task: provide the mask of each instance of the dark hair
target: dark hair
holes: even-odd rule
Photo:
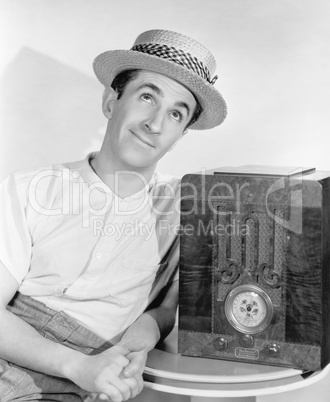
[[[121,72],[116,76],[112,82],[111,86],[118,94],[118,100],[122,96],[126,87],[128,83],[136,78],[141,70],[137,69],[128,69],[130,70],[125,70]],[[197,121],[203,111],[203,109],[200,104],[200,103],[194,94],[192,93],[195,99],[196,103],[196,107],[191,119],[187,125],[186,128],[187,128]]]
[[[128,83],[136,78],[137,78],[138,73],[142,70],[136,69],[132,69],[128,70],[125,70],[121,72],[116,76],[112,82],[111,86],[118,94],[117,100],[118,99],[120,99]]]

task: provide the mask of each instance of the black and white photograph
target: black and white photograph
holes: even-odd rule
[[[325,0],[63,0],[0,0],[0,402],[45,401],[80,402],[122,401],[149,402],[328,402],[330,393],[330,149],[330,50],[330,4]]]

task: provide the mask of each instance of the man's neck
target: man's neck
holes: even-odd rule
[[[108,160],[103,160],[103,155],[100,153],[90,160],[91,167],[98,176],[113,192],[121,198],[125,198],[134,194],[135,194],[145,188],[151,180],[155,171],[155,167],[138,170],[130,167],[116,166]]]

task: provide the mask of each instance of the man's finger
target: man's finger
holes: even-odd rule
[[[132,398],[139,394],[142,391],[143,387],[143,380],[142,375],[136,375],[136,376],[128,378],[124,378],[126,379],[124,381],[129,385],[131,393],[130,398]]]
[[[119,394],[124,401],[130,398],[131,394],[131,390],[130,385],[132,385],[128,383],[124,380],[115,376],[109,376],[108,380],[109,384],[110,385],[116,389],[119,393],[116,397],[118,400]],[[112,400],[114,396],[112,392],[112,395],[109,395]]]
[[[106,394],[102,393],[98,395],[98,397],[100,400],[109,401],[110,401],[110,399]]]
[[[102,400],[107,400],[113,402],[122,402],[124,399],[122,394],[116,387],[111,384],[108,384],[103,387],[105,391],[100,394],[99,395],[99,399]]]
[[[144,353],[132,353],[131,355],[127,356],[129,358],[130,362],[125,368],[123,372],[124,377],[129,377],[134,376],[138,374],[142,374],[144,370],[146,359],[146,354]]]

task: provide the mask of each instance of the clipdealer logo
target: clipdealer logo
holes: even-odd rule
[[[172,215],[179,209],[179,201],[177,198],[177,186],[170,183],[162,182],[154,183],[150,189],[149,184],[143,175],[136,172],[128,171],[116,171],[114,175],[114,189],[113,191],[101,180],[91,183],[84,181],[78,170],[66,169],[49,169],[38,172],[31,180],[28,187],[28,201],[33,210],[41,215],[48,216],[71,215],[80,215],[82,218],[82,227],[90,227],[91,222],[96,217],[102,218],[111,210],[114,215],[119,216],[133,216],[148,208],[154,214],[162,217]],[[133,203],[127,209],[123,200],[120,196],[124,181],[122,180],[122,176],[133,175],[141,181],[141,190]]]
[[[194,183],[181,183],[181,190],[188,186],[189,192],[178,198],[176,189],[168,183],[157,183],[148,193],[148,184],[145,177],[135,172],[118,171],[115,175],[115,192],[111,191],[107,185],[102,181],[91,183],[84,182],[78,170],[62,169],[49,169],[37,173],[31,180],[29,186],[29,203],[36,212],[46,216],[69,215],[82,215],[82,227],[89,227],[91,223],[91,217],[102,217],[111,209],[118,215],[133,215],[141,211],[147,206],[151,208],[152,213],[163,216],[171,215],[175,212],[183,216],[198,213],[206,214],[206,203],[215,214],[222,215],[228,215],[228,211],[215,210],[214,206],[219,201],[234,202],[237,208],[236,213],[240,216],[241,209],[242,193],[248,190],[250,183],[246,182],[242,184],[237,183],[233,186],[220,180],[206,190],[205,179],[205,172],[202,168],[200,187],[196,188]],[[302,233],[302,171],[278,178],[267,190],[265,200],[267,213],[276,223],[289,230],[298,234]],[[134,174],[142,180],[142,186],[146,191],[139,204],[134,206],[132,210],[121,209],[120,198],[113,195],[120,193],[120,177],[124,174]],[[277,192],[284,194],[283,190],[290,195],[289,204],[289,220],[275,214],[271,206],[274,202],[268,200],[277,200]],[[61,186],[61,199],[54,198],[51,203],[45,202],[50,198],[45,196],[45,191],[51,189],[48,184],[52,181],[56,184],[53,191],[58,191]],[[93,205],[93,191],[103,194],[103,202]],[[201,205],[202,211],[199,211],[198,195],[199,193],[206,202]],[[189,202],[189,207],[185,209],[180,209],[181,200]],[[227,235],[228,229],[221,226],[215,229]],[[207,228],[200,228],[202,232],[215,230],[207,224]]]

